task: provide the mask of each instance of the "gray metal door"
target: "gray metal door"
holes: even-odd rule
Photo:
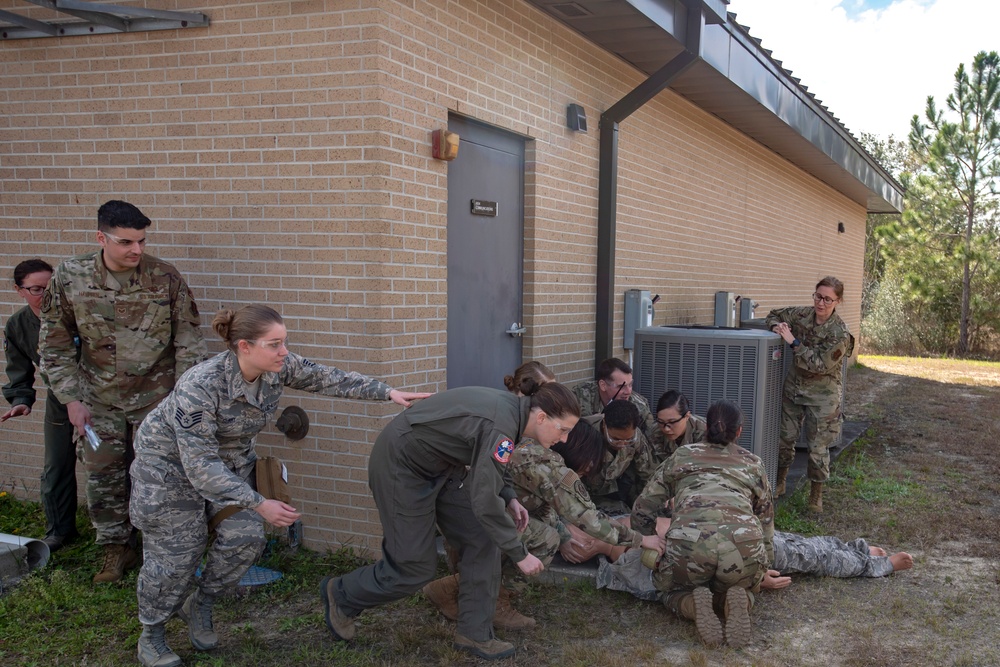
[[[512,372],[521,362],[523,325],[522,314],[524,138],[453,115],[449,120],[449,129],[460,134],[459,153],[448,167],[448,265],[447,384],[449,388],[476,385],[503,388],[502,377]]]

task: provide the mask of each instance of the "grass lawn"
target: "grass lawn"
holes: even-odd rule
[[[532,632],[499,634],[517,645],[517,654],[499,664],[526,666],[765,666],[1000,665],[1000,456],[1000,364],[863,356],[848,376],[848,419],[870,421],[870,428],[834,465],[822,516],[807,513],[805,485],[778,505],[778,529],[851,538],[861,536],[892,551],[906,550],[915,556],[915,569],[882,579],[839,580],[797,577],[789,589],[761,594],[753,611],[754,639],[745,650],[707,649],[698,642],[693,625],[677,619],[658,604],[638,601],[623,593],[598,591],[584,584],[535,585],[516,606],[540,623]],[[302,550],[292,554],[275,544],[262,564],[284,572],[283,580],[223,600],[217,609],[215,624],[223,645],[211,653],[197,653],[188,644],[186,627],[177,619],[168,623],[168,641],[187,665],[281,666],[332,665],[472,665],[481,662],[451,649],[452,628],[420,594],[362,615],[357,639],[347,646],[333,641],[325,628],[317,588],[323,575],[348,571],[362,561],[349,551],[323,554]],[[136,616],[134,571],[121,584],[94,586],[91,581],[99,550],[85,539],[54,555],[49,565],[0,597],[0,666],[135,665],[135,645],[140,629]],[[0,531],[42,535],[44,522],[39,505],[12,498],[11,489],[0,489]],[[78,521],[82,533],[93,536],[82,514]]]

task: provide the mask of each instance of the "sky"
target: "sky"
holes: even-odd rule
[[[960,62],[970,68],[973,57],[980,51],[1000,51],[1000,0],[730,0],[728,11],[737,14],[737,22],[749,28],[749,32],[807,87],[857,137],[863,132],[906,140],[914,113],[923,118],[928,95],[933,95],[939,109],[946,109],[945,100],[954,89],[954,75]]]

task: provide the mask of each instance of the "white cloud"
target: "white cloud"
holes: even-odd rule
[[[923,117],[927,95],[933,95],[940,109],[953,88],[955,71],[961,62],[969,66],[976,52],[999,50],[996,26],[1000,24],[1000,2],[976,0],[895,0],[882,9],[863,9],[867,4],[846,0],[731,0],[728,10],[769,50],[856,135],[866,132],[905,139],[909,131],[910,118],[916,113]]]

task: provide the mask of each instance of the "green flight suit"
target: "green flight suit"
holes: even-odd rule
[[[377,438],[369,460],[369,482],[383,528],[382,559],[337,579],[333,598],[347,616],[357,616],[362,610],[400,599],[417,591],[434,577],[438,559],[435,542],[436,525],[458,551],[460,575],[458,633],[478,642],[493,637],[492,624],[500,581],[500,551],[517,563],[528,555],[506,506],[516,496],[505,467],[527,423],[531,399],[500,390],[477,387],[465,387],[442,392],[414,404],[392,420]]]
[[[73,427],[69,420],[66,408],[50,389],[47,393],[43,430],[44,448],[44,462],[41,477],[40,494],[46,518],[46,536],[72,538],[77,536],[76,517],[78,498],[75,469],[76,459]],[[4,346],[8,383],[3,386],[3,394],[12,406],[25,405],[32,408],[37,395],[34,388],[35,370],[39,364],[38,343],[41,321],[29,307],[25,306],[9,318],[4,329]]]

